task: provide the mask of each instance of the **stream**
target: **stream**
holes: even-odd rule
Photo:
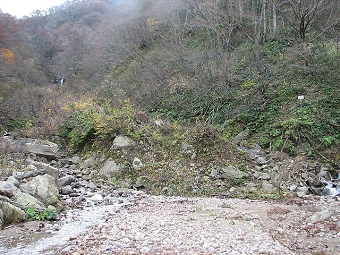
[[[92,226],[96,225],[100,225],[104,223],[107,216],[118,211],[120,207],[133,204],[127,200],[125,201],[118,201],[110,205],[93,205],[90,207],[86,207],[83,209],[76,209],[68,210],[63,218],[57,222],[46,222],[46,228],[52,231],[39,232],[35,232],[29,235],[29,237],[21,240],[14,240],[10,242],[1,242],[0,247],[0,254],[7,255],[20,255],[24,254],[35,255],[42,255],[55,254],[56,249],[58,249],[67,244],[70,238],[75,238]]]

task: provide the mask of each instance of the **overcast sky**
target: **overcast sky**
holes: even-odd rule
[[[0,0],[0,9],[1,9],[3,13],[8,13],[19,18],[20,18],[26,15],[28,16],[31,13],[36,10],[45,10],[51,7],[55,6],[59,6],[65,2],[67,1],[65,0]]]

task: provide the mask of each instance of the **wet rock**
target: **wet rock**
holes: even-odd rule
[[[75,235],[71,235],[73,236],[70,236],[69,240],[73,241],[71,240],[75,240],[79,237]]]
[[[129,138],[125,136],[118,136],[114,139],[111,149],[120,149],[132,146],[134,145],[134,142]]]
[[[41,201],[47,206],[56,204],[58,201],[58,195],[59,193],[58,188],[55,182],[55,178],[50,175],[46,174],[45,175],[41,175],[34,177],[29,181],[27,183],[23,183],[20,185],[20,189],[24,192],[29,194],[37,198]]]
[[[58,183],[58,185],[60,188],[65,186],[69,185],[77,179],[73,176],[71,175],[67,175],[61,178],[59,178]]]
[[[82,194],[76,192],[74,192],[68,195],[71,197],[78,197]]]
[[[3,195],[8,197],[12,197],[14,195],[12,185],[8,182],[0,181],[0,195]]]
[[[114,160],[111,158],[107,160],[104,165],[99,171],[100,175],[108,179],[109,179],[120,174],[121,169],[120,166],[121,165],[116,164]]]
[[[310,188],[313,194],[321,196],[323,192],[323,188],[311,187]]]

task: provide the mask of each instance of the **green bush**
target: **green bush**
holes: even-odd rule
[[[28,220],[42,221],[45,220],[52,220],[56,217],[57,213],[56,212],[52,210],[47,208],[43,211],[41,212],[37,212],[35,209],[31,207],[26,210],[26,216]]]

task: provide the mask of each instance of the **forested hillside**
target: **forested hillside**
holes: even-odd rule
[[[339,167],[340,121],[340,2],[335,0],[130,0],[81,0],[68,2],[45,12],[37,11],[21,20],[0,12],[0,131],[10,130],[14,136],[41,137],[51,139],[61,135],[67,144],[79,150],[98,141],[111,141],[116,134],[123,133],[145,141],[156,135],[152,131],[153,119],[173,122],[172,129],[163,132],[172,132],[179,137],[183,132],[180,126],[196,127],[196,139],[207,143],[217,139],[229,142],[244,130],[244,145],[251,147],[258,145],[272,151],[278,150],[294,155],[306,155],[327,161]]]

